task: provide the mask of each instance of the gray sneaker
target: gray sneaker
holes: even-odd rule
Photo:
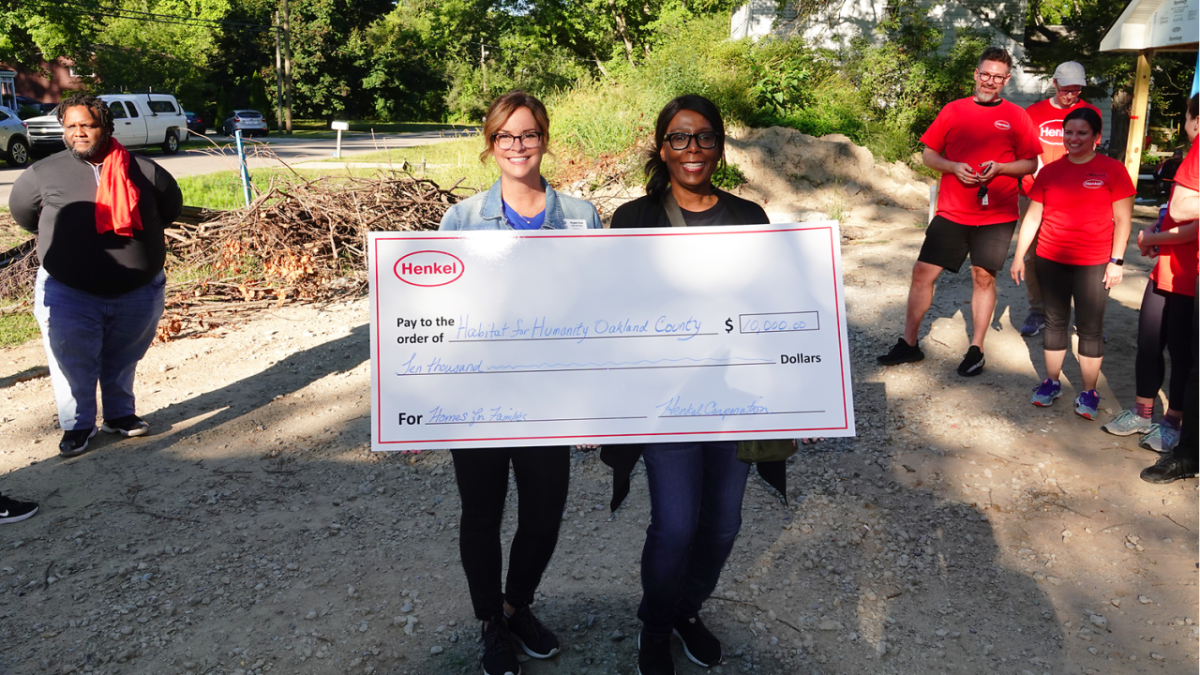
[[[1140,447],[1164,454],[1171,452],[1180,441],[1180,430],[1157,422],[1150,429],[1142,438],[1139,443]]]
[[[1062,396],[1062,390],[1060,382],[1047,378],[1035,389],[1031,399],[1031,403],[1040,407],[1048,407],[1052,405],[1056,399]]]
[[[1114,435],[1123,436],[1127,436],[1135,434],[1145,434],[1151,430],[1152,422],[1150,419],[1140,417],[1133,410],[1124,410],[1116,417],[1101,427],[1104,431]]]

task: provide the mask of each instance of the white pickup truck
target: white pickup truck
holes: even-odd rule
[[[122,94],[102,95],[98,97],[106,102],[114,118],[114,137],[127,148],[141,148],[160,145],[165,154],[175,154],[188,134],[186,118],[184,112],[174,97],[166,94],[147,93],[143,94]],[[63,148],[63,130],[55,112],[49,115],[27,119],[29,138],[34,154],[43,155]]]

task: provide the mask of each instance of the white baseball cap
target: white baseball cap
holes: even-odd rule
[[[1087,82],[1084,67],[1078,62],[1071,61],[1060,64],[1056,69],[1053,75],[1053,78],[1059,86],[1085,86]]]

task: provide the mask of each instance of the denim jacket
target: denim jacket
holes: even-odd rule
[[[487,192],[479,193],[451,207],[445,214],[440,224],[439,230],[513,230],[504,216],[501,195],[501,184],[498,179]],[[600,229],[602,225],[596,208],[588,201],[558,193],[542,178],[541,183],[546,192],[545,201],[546,219],[541,229]]]

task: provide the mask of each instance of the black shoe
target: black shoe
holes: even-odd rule
[[[136,415],[130,415],[112,420],[104,420],[101,426],[102,430],[107,433],[118,433],[125,437],[134,437],[144,435],[148,433],[149,427],[147,423]]]
[[[99,431],[94,427],[84,429],[78,429],[65,431],[59,445],[60,455],[66,457],[74,457],[82,454],[87,451],[89,444],[89,440]]]
[[[976,376],[982,373],[985,365],[985,360],[983,352],[977,346],[971,346],[957,369],[958,374],[965,377],[971,377]]]
[[[560,645],[556,637],[533,615],[528,606],[518,609],[508,620],[508,627],[520,647],[531,657],[541,659],[550,658],[559,652]]]
[[[1141,479],[1147,482],[1155,484],[1168,484],[1180,479],[1196,477],[1198,473],[1197,461],[1171,453],[1162,455],[1155,464],[1142,470],[1140,474]]]
[[[676,675],[673,659],[670,652],[670,636],[648,636],[644,632],[639,634],[638,643],[638,675]]]
[[[882,356],[877,357],[877,362],[881,365],[888,366],[911,362],[917,362],[923,360],[925,356],[919,345],[911,345],[902,338],[898,338],[897,342],[887,354]]]
[[[494,619],[486,624],[482,631],[482,639],[484,647],[484,652],[481,661],[484,675],[521,675],[521,667],[516,655],[513,635],[510,631],[506,622],[502,619]]]
[[[723,652],[720,642],[704,625],[698,615],[677,619],[674,626],[674,635],[680,638],[683,644],[685,654],[689,660],[698,665],[707,668],[720,664],[723,660]]]
[[[6,524],[19,522],[28,519],[37,513],[38,509],[38,504],[31,502],[22,502],[5,497],[0,494],[0,524]]]

